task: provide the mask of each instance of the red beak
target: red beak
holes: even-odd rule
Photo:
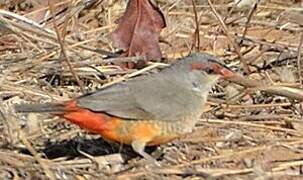
[[[216,63],[213,63],[212,65],[215,73],[216,72],[218,74],[219,74],[225,78],[229,78],[235,76],[236,74],[236,73],[229,69],[228,68]]]

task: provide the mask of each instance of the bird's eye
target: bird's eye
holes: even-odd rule
[[[214,72],[215,71],[211,68],[207,68],[205,71],[209,74],[213,74]]]

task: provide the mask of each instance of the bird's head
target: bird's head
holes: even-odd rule
[[[216,83],[218,79],[223,78],[229,78],[235,75],[235,72],[234,72],[226,66],[220,63],[216,57],[203,53],[194,53],[184,58],[184,62],[179,62],[185,65],[184,67],[194,74],[195,74],[195,76],[199,78],[200,83],[204,86],[208,86],[210,87]]]
[[[192,70],[202,71],[200,72],[210,76],[218,76],[222,78],[228,78],[234,76],[235,74],[231,69],[224,65],[218,62],[217,59],[211,56],[206,56],[203,54],[200,58],[200,54],[198,54],[198,59],[193,60],[190,65]]]

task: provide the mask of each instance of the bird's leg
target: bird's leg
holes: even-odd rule
[[[144,151],[146,144],[146,142],[140,140],[137,140],[133,141],[131,145],[134,151],[136,152],[150,162],[160,167],[160,166],[159,162],[150,155]]]

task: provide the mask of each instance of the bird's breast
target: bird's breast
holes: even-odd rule
[[[127,144],[131,144],[135,140],[139,140],[147,142],[147,146],[160,145],[171,141],[183,135],[191,132],[195,124],[190,120],[190,122],[180,121],[172,121],[168,122],[159,120],[120,120],[117,124],[117,118],[112,124],[112,128],[107,128],[99,132],[102,137],[108,140],[122,143]]]

